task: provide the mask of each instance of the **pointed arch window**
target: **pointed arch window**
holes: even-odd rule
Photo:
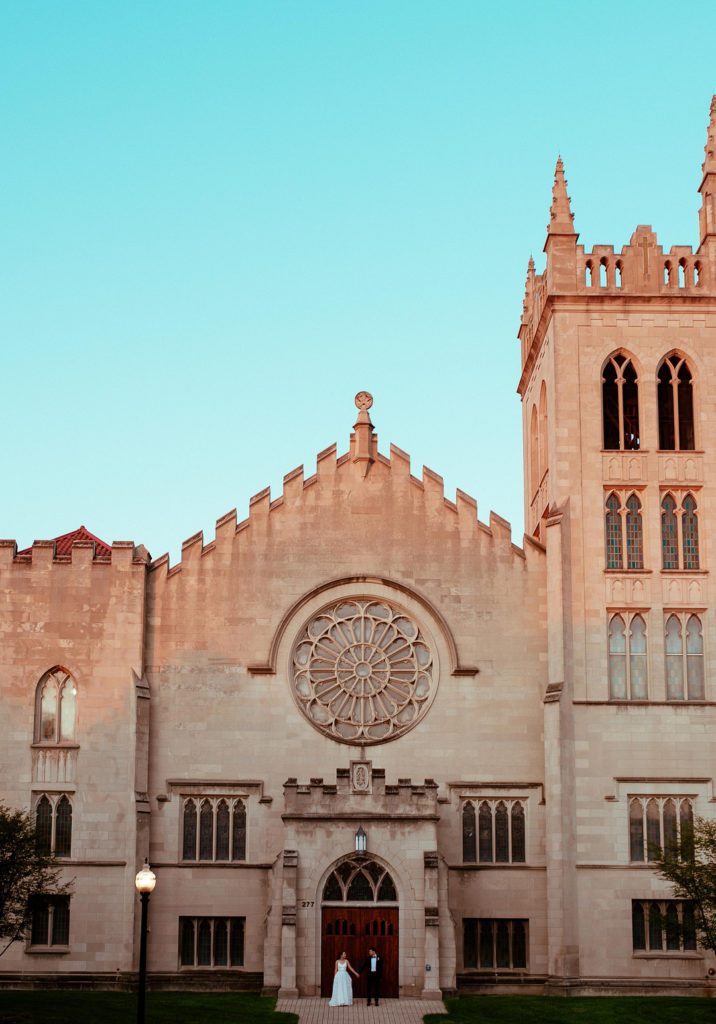
[[[630,357],[622,353],[617,353],[609,357],[603,371],[602,378],[603,434],[604,448],[608,450],[636,450],[640,449],[638,394],[638,376]]]
[[[526,847],[525,811],[524,804],[518,800],[487,800],[480,800],[478,812],[478,850],[480,863],[525,863]]]
[[[532,496],[536,495],[540,482],[539,459],[539,432],[537,407],[533,404],[532,408],[530,426],[530,464],[531,486]]]
[[[705,700],[705,683],[703,637],[702,622],[698,615],[693,614],[688,616],[677,613],[671,613],[666,618],[665,629],[666,695],[668,700]]]
[[[609,621],[608,638],[609,681],[610,700],[646,700],[648,692],[647,653],[647,640],[646,623],[641,614],[630,614],[622,612],[612,615]]]
[[[661,450],[694,450],[695,442],[692,374],[685,359],[675,354],[666,358],[659,369],[657,377],[657,390],[659,429],[659,446]]]
[[[324,885],[322,897],[323,902],[397,902],[397,891],[392,878],[384,866],[366,856],[358,855],[345,860],[330,874]]]
[[[46,855],[53,853],[57,858],[69,858],[71,854],[72,826],[72,806],[67,794],[42,794],[37,801],[35,809],[36,839],[39,852]]]
[[[678,847],[684,836],[684,844],[688,843],[693,823],[693,805],[689,798],[675,797],[634,797],[630,800],[629,811],[630,859],[631,863],[647,863],[652,862],[664,846]],[[690,852],[685,845],[681,845],[681,855],[685,860]]]
[[[694,571],[700,569],[700,555],[697,501],[691,492],[684,494],[679,491],[666,493],[663,497],[661,504],[662,560],[662,569],[673,570],[681,568],[685,570]],[[681,502],[677,506],[677,499]]]
[[[242,861],[246,859],[246,807],[241,799],[204,797],[200,802],[190,797],[184,800],[182,823],[182,861]]]
[[[462,830],[463,846],[463,863],[475,863],[477,858],[476,837],[476,818],[474,804],[469,801],[464,805],[463,812]]]
[[[74,743],[76,734],[76,684],[69,672],[58,665],[43,675],[37,687],[36,693],[34,741],[39,744],[48,745],[58,745],[64,743]]]
[[[607,569],[641,570],[644,566],[642,505],[639,495],[635,492],[629,493],[625,501],[623,495],[615,491],[608,493],[605,504],[605,560]]]

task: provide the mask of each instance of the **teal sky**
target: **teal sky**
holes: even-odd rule
[[[83,525],[106,540],[133,540],[177,560],[182,540],[201,529],[212,540],[215,520],[236,505],[242,520],[251,495],[269,485],[280,494],[283,475],[302,462],[312,474],[316,453],[334,441],[346,451],[357,390],[369,389],[382,451],[393,441],[411,454],[416,476],[424,463],[444,476],[449,498],[458,486],[476,497],[481,520],[493,509],[510,521],[519,544],[523,527],[518,328],[528,255],[541,271],[555,160],[561,151],[581,243],[625,244],[637,223],[651,223],[663,245],[698,243],[697,196],[711,95],[716,89],[714,5],[700,2],[488,3],[466,0],[122,2],[39,0],[0,7],[0,94],[3,183],[0,220],[3,463],[0,534],[25,546]]]

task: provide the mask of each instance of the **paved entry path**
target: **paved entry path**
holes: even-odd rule
[[[448,1013],[441,1000],[393,999],[381,1000],[378,1006],[367,1006],[364,998],[357,999],[353,1006],[329,1007],[329,998],[301,998],[297,999],[278,999],[276,1006],[277,1011],[297,1013],[299,1017],[299,1024],[422,1024],[424,1015],[431,1014]]]

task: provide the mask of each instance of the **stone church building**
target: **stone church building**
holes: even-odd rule
[[[649,846],[676,834],[695,816],[713,816],[716,713],[716,615],[710,606],[716,483],[716,105],[714,97],[702,171],[698,245],[662,249],[650,225],[637,226],[627,246],[578,246],[561,160],[557,163],[542,275],[530,259],[520,329],[526,535],[520,547],[499,515],[482,522],[468,493],[445,498],[441,477],[427,468],[416,478],[404,450],[381,451],[371,420],[372,397],[361,391],[349,446],[322,450],[310,476],[299,467],[285,476],[283,494],[257,493],[240,522],[234,510],[217,521],[215,538],[189,537],[176,566],[129,542],[105,543],[83,527],[20,552],[14,540],[0,541],[0,762],[4,803],[33,809],[43,844],[60,858],[72,895],[36,900],[29,933],[0,959],[0,984],[127,984],[137,970],[139,926],[134,876],[146,856],[158,879],[149,907],[148,971],[152,986],[248,987],[290,995],[328,993],[335,957],[344,948],[355,961],[373,944],[385,958],[384,994],[430,998],[453,992],[704,992],[711,958],[696,947],[692,907],[675,900],[649,864]]]

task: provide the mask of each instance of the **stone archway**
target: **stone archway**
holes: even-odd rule
[[[373,945],[383,959],[382,997],[397,998],[399,991],[399,913],[397,891],[389,868],[367,855],[356,854],[345,858],[335,867],[326,880],[321,895],[321,992],[323,996],[331,996],[335,961],[344,948],[354,969],[359,969],[365,959],[368,947]],[[365,975],[354,981],[354,995],[359,998],[365,995]]]

